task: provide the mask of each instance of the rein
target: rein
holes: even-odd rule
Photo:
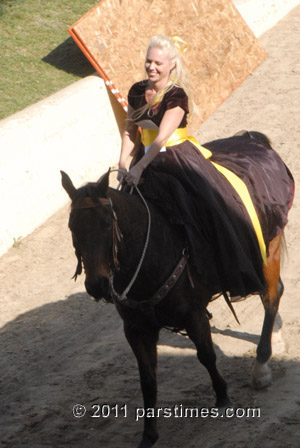
[[[114,288],[113,284],[114,274],[112,270],[110,272],[110,281],[111,289],[113,294],[113,298],[120,302],[127,300],[127,295],[132,287],[138,275],[145,257],[146,251],[148,247],[150,235],[151,225],[151,215],[150,210],[146,201],[137,186],[134,186],[139,195],[143,202],[147,211],[148,216],[148,220],[147,231],[145,242],[141,257],[135,272],[131,280],[128,285],[125,289],[122,294],[117,293],[117,292]],[[114,171],[120,171],[118,170],[111,170]]]
[[[113,283],[114,275],[112,269],[110,272],[110,284],[114,302],[126,304],[128,306],[134,309],[139,309],[151,313],[151,317],[155,319],[154,310],[154,306],[160,302],[169,292],[181,275],[188,261],[188,252],[185,248],[182,253],[182,257],[170,276],[167,280],[150,299],[141,301],[132,300],[127,298],[127,296],[133,285],[140,271],[148,247],[151,227],[151,215],[150,210],[146,201],[138,187],[135,185],[131,188],[130,195],[134,188],[139,195],[147,211],[148,217],[147,233],[145,242],[141,257],[135,272],[126,289],[120,295],[115,289]],[[189,272],[189,278],[193,288],[194,286]],[[120,182],[117,189],[119,189],[121,182]],[[120,170],[110,170],[119,172]]]

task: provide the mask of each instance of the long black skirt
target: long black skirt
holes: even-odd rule
[[[160,152],[143,173],[144,181],[141,187],[146,198],[157,205],[173,225],[179,226],[185,234],[190,253],[190,262],[203,284],[207,286],[212,293],[227,291],[233,296],[244,296],[261,292],[266,288],[263,272],[263,262],[256,234],[248,214],[240,197],[228,181],[213,165],[210,160],[228,168],[245,181],[260,221],[267,249],[270,241],[282,231],[287,222],[287,215],[293,199],[293,179],[288,169],[275,151],[253,139],[245,137],[232,137],[203,145],[212,150],[213,155],[209,161],[205,159],[196,147],[189,141],[167,148],[166,152]],[[139,155],[143,154],[142,144]]]

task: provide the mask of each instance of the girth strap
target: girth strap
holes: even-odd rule
[[[158,304],[170,291],[174,286],[182,274],[187,264],[188,260],[188,255],[186,249],[184,249],[183,254],[179,262],[167,280],[156,292],[150,299],[146,300],[138,301],[126,298],[121,301],[117,297],[112,290],[112,294],[114,302],[118,304],[123,304],[137,310],[144,311]]]

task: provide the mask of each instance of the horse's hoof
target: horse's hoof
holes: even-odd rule
[[[151,443],[150,440],[142,440],[138,446],[138,448],[151,448],[153,445],[152,441]]]
[[[266,387],[271,383],[272,379],[272,375],[271,370],[268,365],[268,362],[261,364],[256,361],[255,361],[252,372],[252,387],[256,389],[261,389]]]
[[[224,406],[217,406],[212,410],[212,414],[214,418],[221,419],[225,419],[232,418],[235,414],[235,408],[229,400]]]
[[[228,397],[224,399],[220,399],[216,401],[215,407],[223,410],[227,408],[232,408],[233,406],[229,398]]]
[[[158,438],[158,435],[156,435],[151,437],[144,436],[137,448],[151,448],[156,442]]]

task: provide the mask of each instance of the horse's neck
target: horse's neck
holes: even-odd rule
[[[108,193],[108,197],[110,197],[112,202],[112,206],[117,218],[119,226],[122,232],[124,241],[125,242],[132,239],[133,235],[137,241],[138,239],[138,234],[144,233],[140,231],[135,235],[134,234],[137,228],[141,230],[146,229],[148,217],[147,210],[141,199],[135,195],[130,195],[130,194],[111,189],[109,189]]]
[[[163,252],[164,248],[168,247],[168,251],[174,252],[174,255],[183,250],[184,246],[184,238],[177,228],[175,229],[155,206],[148,202],[145,205],[143,201],[138,195],[132,195],[114,190],[110,190],[108,195],[112,198],[113,207],[116,213],[120,229],[123,235],[122,245],[124,250],[131,252],[134,250],[139,254],[145,244],[148,226],[150,226],[150,239],[151,251],[158,253]]]
[[[170,269],[175,267],[182,256],[182,252],[184,248],[184,239],[182,234],[168,222],[167,218],[164,217],[158,208],[148,203],[150,214],[148,212],[140,197],[117,192],[111,192],[110,196],[118,219],[118,225],[123,236],[122,240],[118,243],[118,249],[117,253],[120,269],[114,276],[114,284],[117,291],[124,291],[124,288],[128,286],[129,280],[133,279],[138,271],[137,278],[133,286],[132,293],[140,297],[140,293],[145,291],[159,288],[166,280],[170,273]],[[149,241],[147,241],[148,229],[150,226]]]
[[[109,188],[107,195],[111,199],[113,207],[115,211],[120,217],[124,221],[128,220],[130,221],[135,218],[137,214],[142,214],[141,219],[146,213],[146,208],[141,199],[136,195],[127,193]]]

